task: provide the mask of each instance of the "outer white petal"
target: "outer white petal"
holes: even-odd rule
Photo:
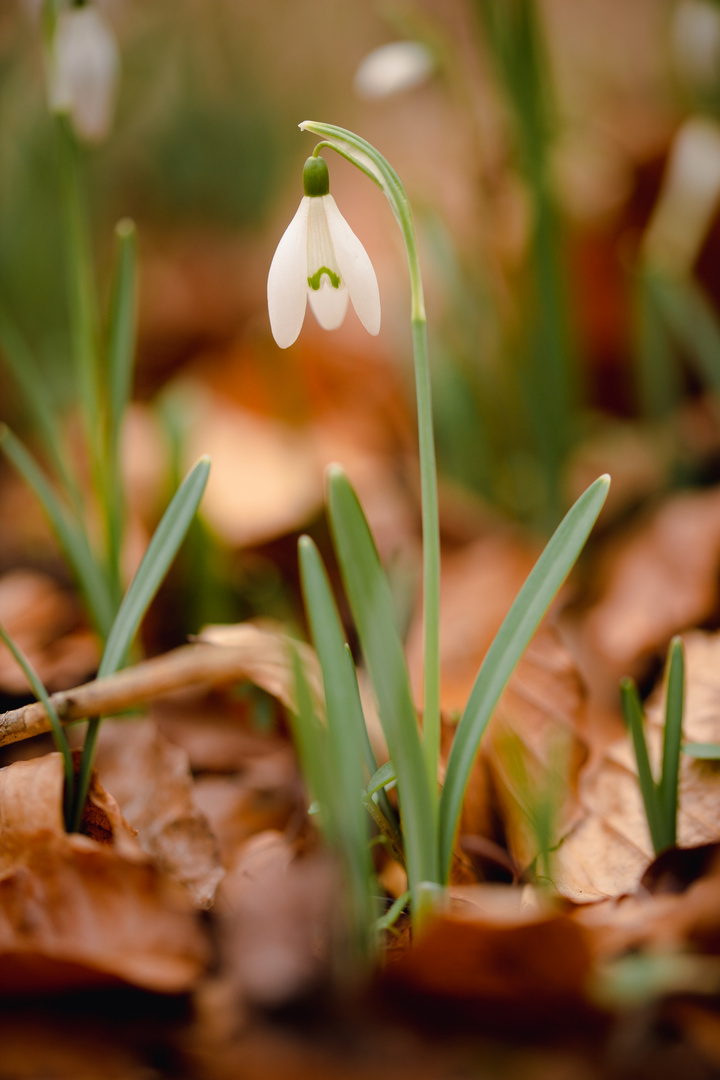
[[[420,41],[398,41],[383,45],[375,49],[364,58],[357,70],[354,79],[355,90],[360,96],[371,99],[381,98],[417,86],[427,79],[434,67],[434,57],[429,48]]]
[[[51,105],[54,109],[70,111],[77,134],[89,141],[98,141],[107,134],[112,119],[119,72],[119,51],[112,32],[94,7],[63,10],[59,17],[55,35],[50,84]]]
[[[327,277],[323,276],[321,285],[319,290],[308,289],[307,292],[312,310],[320,326],[326,330],[335,330],[342,324],[346,314],[349,296],[347,288],[343,286],[337,290],[329,284]]]
[[[269,316],[273,335],[279,347],[286,348],[296,340],[301,330],[306,310],[308,286],[307,281],[307,230],[310,199],[304,196],[296,213],[279,242],[270,267],[267,286]]]
[[[371,335],[377,335],[380,329],[381,313],[379,291],[376,276],[371,262],[363,246],[343,217],[331,195],[327,195],[323,197],[325,205],[328,224],[341,277],[345,283],[354,307],[362,323]]]

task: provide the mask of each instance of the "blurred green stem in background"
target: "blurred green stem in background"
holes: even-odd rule
[[[550,153],[554,126],[550,96],[550,77],[534,0],[504,0],[503,4],[475,0],[475,9],[496,66],[496,70],[512,114],[514,138],[519,169],[526,182],[531,202],[532,227],[529,278],[525,302],[523,341],[525,403],[546,486],[543,526],[549,530],[563,510],[562,470],[574,437],[574,421],[578,402],[577,371],[567,316],[569,306],[562,260],[562,236],[557,204],[551,184]]]

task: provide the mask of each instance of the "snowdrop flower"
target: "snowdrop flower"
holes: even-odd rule
[[[357,70],[354,79],[354,87],[359,96],[370,99],[381,98],[418,86],[428,79],[435,67],[435,59],[430,49],[420,41],[400,41],[385,44],[371,51],[363,60]]]
[[[119,57],[117,45],[111,32],[94,5],[64,8],[59,15],[54,34],[49,65],[49,90],[51,107],[55,112],[69,112],[77,134],[89,142],[99,141],[108,133],[112,117],[119,71]]]
[[[720,202],[720,125],[708,117],[691,115],[680,127],[672,144],[659,196],[643,240],[643,252],[651,262],[659,263],[680,273],[689,271],[698,256]]]
[[[322,157],[311,157],[306,162],[303,174],[304,195],[297,212],[280,241],[271,264],[267,284],[269,316],[273,335],[281,349],[289,346],[297,339],[303,323],[308,299],[318,321],[325,330],[335,329],[342,325],[350,298],[361,321],[370,334],[377,335],[380,328],[380,302],[376,275],[366,251],[341,214],[329,192],[328,166]]]

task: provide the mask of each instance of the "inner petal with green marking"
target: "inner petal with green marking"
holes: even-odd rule
[[[316,291],[320,289],[322,275],[326,274],[333,288],[339,288],[341,281],[340,276],[327,266],[321,266],[312,277],[308,277],[308,284],[312,289]]]
[[[307,255],[308,287],[316,292],[320,290],[324,275],[332,289],[341,289],[343,285],[337,262],[328,224],[323,197],[310,197],[307,240]]]

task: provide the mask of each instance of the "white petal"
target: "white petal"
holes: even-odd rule
[[[371,99],[384,97],[416,86],[425,81],[433,70],[434,62],[433,54],[427,46],[418,41],[401,41],[385,44],[375,49],[364,58],[356,72],[354,79],[355,90],[361,96]]]
[[[307,230],[310,199],[306,195],[301,201],[299,208],[280,240],[271,264],[267,282],[268,307],[272,333],[279,347],[286,348],[296,340],[303,324],[307,300]]]
[[[112,119],[119,72],[119,51],[112,33],[98,12],[92,7],[63,10],[58,20],[55,36],[50,84],[51,106],[56,110],[69,111],[78,134],[89,141],[98,141],[107,134]]]
[[[381,313],[379,292],[375,273],[371,262],[363,246],[343,217],[331,195],[325,195],[323,199],[336,258],[340,272],[358,316],[368,332],[373,335],[377,335],[380,328]]]
[[[324,274],[319,290],[307,289],[310,305],[317,320],[322,328],[326,330],[333,330],[338,328],[344,320],[348,304],[348,292],[345,287],[335,288],[329,283],[327,278]]]

